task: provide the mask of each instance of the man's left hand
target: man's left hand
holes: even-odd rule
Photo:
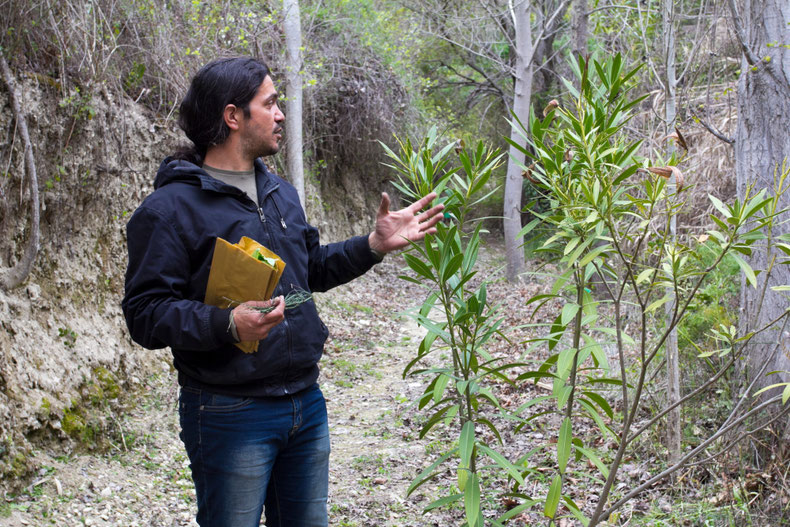
[[[444,205],[440,204],[425,211],[420,212],[437,197],[436,193],[429,194],[409,206],[398,211],[389,211],[390,199],[387,193],[382,193],[382,199],[377,214],[375,229],[369,236],[370,248],[383,254],[406,247],[410,241],[419,241],[427,234],[432,234],[436,232],[435,226],[442,218],[442,212]]]

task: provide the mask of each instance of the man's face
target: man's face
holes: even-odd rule
[[[282,123],[285,117],[278,107],[278,94],[273,84],[271,77],[267,76],[249,104],[249,117],[245,117],[241,122],[239,130],[242,140],[242,146],[246,155],[252,159],[268,156],[277,153],[280,147],[279,142],[282,138]]]

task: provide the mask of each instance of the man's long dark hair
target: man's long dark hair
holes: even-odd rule
[[[179,150],[174,157],[201,165],[209,146],[222,144],[227,138],[230,131],[223,119],[224,108],[230,103],[242,109],[245,116],[249,117],[249,104],[270,71],[264,62],[258,59],[249,57],[236,57],[215,60],[204,66],[194,77],[186,95],[181,103],[178,121],[179,125],[193,144]]]

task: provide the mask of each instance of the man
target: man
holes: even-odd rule
[[[389,212],[389,198],[383,193],[373,233],[322,246],[316,229],[307,223],[294,187],[269,171],[259,158],[279,152],[284,116],[267,66],[252,57],[215,60],[198,71],[181,105],[179,123],[194,146],[163,161],[154,182],[155,191],[137,209],[127,225],[129,259],[123,308],[132,339],[149,349],[171,346],[181,391],[179,401],[181,436],[189,456],[198,502],[197,522],[202,526],[252,527],[259,524],[264,506],[267,526],[327,526],[329,436],[324,399],[317,384],[318,365],[328,332],[311,301],[285,312],[283,295],[293,288],[322,292],[362,275],[386,254],[435,231],[442,206],[420,212],[436,195],[431,195],[400,211]],[[227,309],[203,304],[216,237],[235,243],[243,236],[250,237],[278,254],[287,263],[272,302],[249,302]],[[256,353],[246,354],[233,344],[260,340]],[[271,305],[276,308],[264,315],[250,307]]]

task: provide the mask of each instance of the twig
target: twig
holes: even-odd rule
[[[735,143],[735,139],[726,136],[711,125],[710,125],[698,116],[692,109],[691,113],[697,120],[706,130],[717,138],[726,143],[731,145]]]

